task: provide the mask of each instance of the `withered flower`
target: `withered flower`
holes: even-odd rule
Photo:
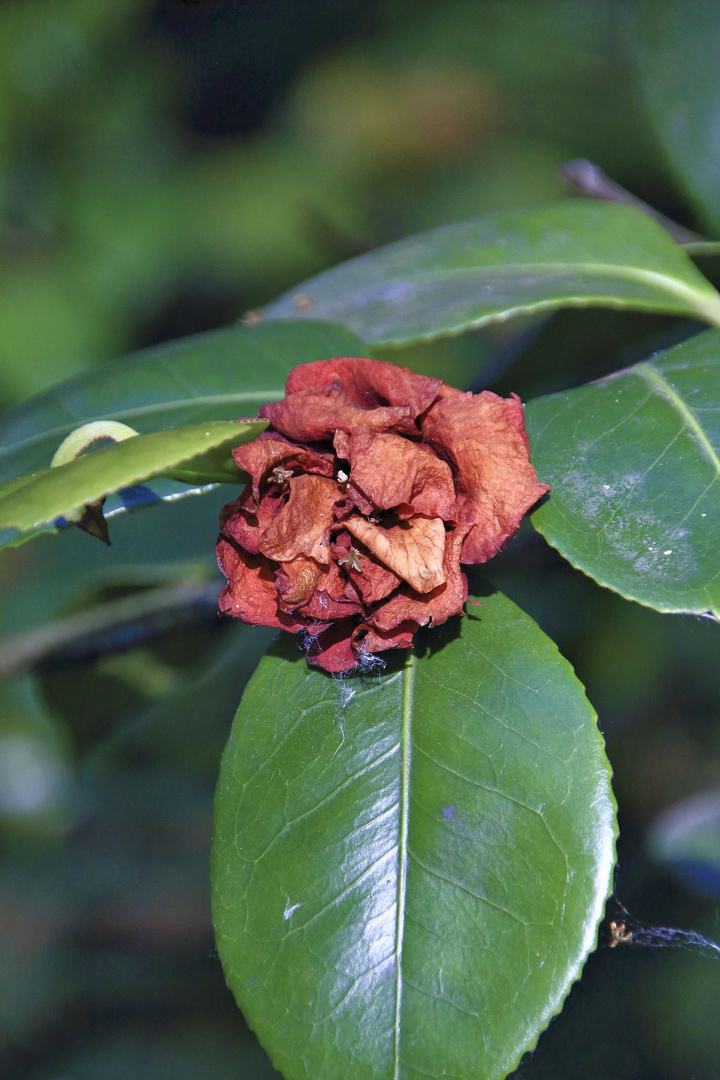
[[[530,461],[521,402],[515,395],[506,400],[486,391],[474,396],[385,361],[344,357],[298,366],[289,375],[284,399],[259,410],[271,425],[258,439],[233,450],[234,462],[251,477],[239,498],[223,508],[217,551],[219,566],[229,581],[220,594],[220,610],[249,622],[307,634],[309,663],[332,673],[355,668],[363,655],[410,645],[419,626],[439,624],[462,612],[468,586],[460,564],[483,563],[499,551],[518,529],[523,515],[550,487],[538,481]]]

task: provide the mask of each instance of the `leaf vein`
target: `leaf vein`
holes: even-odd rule
[[[526,922],[513,912],[482,894],[476,892],[463,883],[442,874],[438,871],[426,865],[409,847],[407,856],[429,875],[456,888],[472,897],[505,914],[520,925],[526,927]]]
[[[720,457],[692,411],[664,377],[658,369],[648,362],[644,362],[635,366],[634,370],[642,379],[671,404],[680,415],[686,425],[692,432],[717,472],[720,476]]]
[[[416,661],[413,653],[409,650],[403,667],[401,739],[400,818],[400,831],[398,847],[398,887],[395,954],[396,961],[395,972],[396,982],[394,1036],[394,1079],[399,1080],[400,1072],[400,1050],[402,991],[402,957],[407,879],[410,771],[411,761],[411,724]]]

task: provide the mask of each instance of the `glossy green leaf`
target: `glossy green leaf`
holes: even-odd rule
[[[635,61],[651,120],[676,174],[705,220],[716,233],[720,230],[720,142],[717,137],[718,103],[720,96],[720,66],[718,62],[718,11],[715,0],[685,0],[681,5],[674,0],[641,0],[635,6],[635,31],[631,38]]]
[[[26,477],[24,484],[15,479],[0,487],[0,540],[4,530],[24,532],[36,529],[61,517],[72,521],[81,516],[85,505],[99,500],[108,494],[174,470],[191,476],[202,474],[207,455],[212,455],[208,468],[218,470],[223,458],[228,457],[232,447],[253,439],[267,426],[263,420],[242,423],[225,422],[186,426],[129,438],[54,468],[46,469]],[[229,459],[224,475],[227,480],[241,480],[242,474]]]
[[[346,329],[317,322],[248,327],[238,326],[183,339],[115,361],[58,386],[0,416],[0,481],[48,467],[56,449],[70,431],[88,422],[103,419],[120,420],[144,434],[175,426],[255,416],[260,404],[282,397],[287,374],[295,365],[336,355],[363,355],[367,348]]]
[[[532,515],[533,524],[567,559],[602,584],[661,611],[720,614],[720,350],[720,331],[708,331],[634,366],[581,388],[531,401],[525,410],[533,462],[540,478],[552,485],[551,496]]]
[[[216,798],[212,857],[213,909],[219,953],[231,988],[252,1027],[286,1078],[377,1080],[439,1075],[497,1080],[505,1076],[558,1009],[593,945],[612,877],[614,816],[608,765],[592,711],[569,665],[539,628],[503,595],[495,593],[427,638],[419,652],[390,656],[385,672],[337,680],[307,668],[296,640],[286,637],[262,660],[241,702],[223,760]]]
[[[720,296],[658,223],[634,208],[615,204],[570,201],[536,209],[495,213],[472,221],[444,226],[367,253],[303,283],[266,307],[263,313],[272,319],[305,317],[327,319],[345,325],[370,343],[397,345],[459,332],[517,315],[571,306],[602,306],[691,316],[720,324]]]

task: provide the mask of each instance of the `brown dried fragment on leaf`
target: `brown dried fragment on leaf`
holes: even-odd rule
[[[80,529],[103,542],[108,546],[112,546],[109,536],[108,525],[103,512],[103,506],[105,502],[105,497],[98,501],[86,504],[83,515],[73,523]]]
[[[376,650],[409,647],[419,626],[437,625],[461,612],[468,593],[460,562],[482,562],[499,550],[516,530],[524,513],[549,488],[538,481],[530,463],[520,401],[485,392],[474,396],[392,364],[365,358],[344,357],[300,366],[289,375],[284,400],[261,408],[260,414],[272,423],[259,439],[234,450],[235,462],[252,476],[243,494],[223,510],[217,560],[229,581],[220,598],[221,610],[249,621],[306,633],[308,663],[332,673],[350,670]]]

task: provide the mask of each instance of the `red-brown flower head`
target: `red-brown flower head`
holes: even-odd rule
[[[468,588],[460,563],[482,563],[498,552],[517,530],[523,515],[550,487],[538,481],[530,461],[520,399],[503,399],[489,392],[467,394],[393,364],[365,358],[344,357],[298,366],[289,375],[284,399],[259,410],[271,425],[258,439],[233,450],[234,462],[251,477],[240,498],[223,508],[217,551],[219,566],[229,581],[220,594],[220,610],[250,622],[309,634],[308,662],[331,673],[354,669],[364,654],[410,645],[419,626],[439,624],[462,611]]]

